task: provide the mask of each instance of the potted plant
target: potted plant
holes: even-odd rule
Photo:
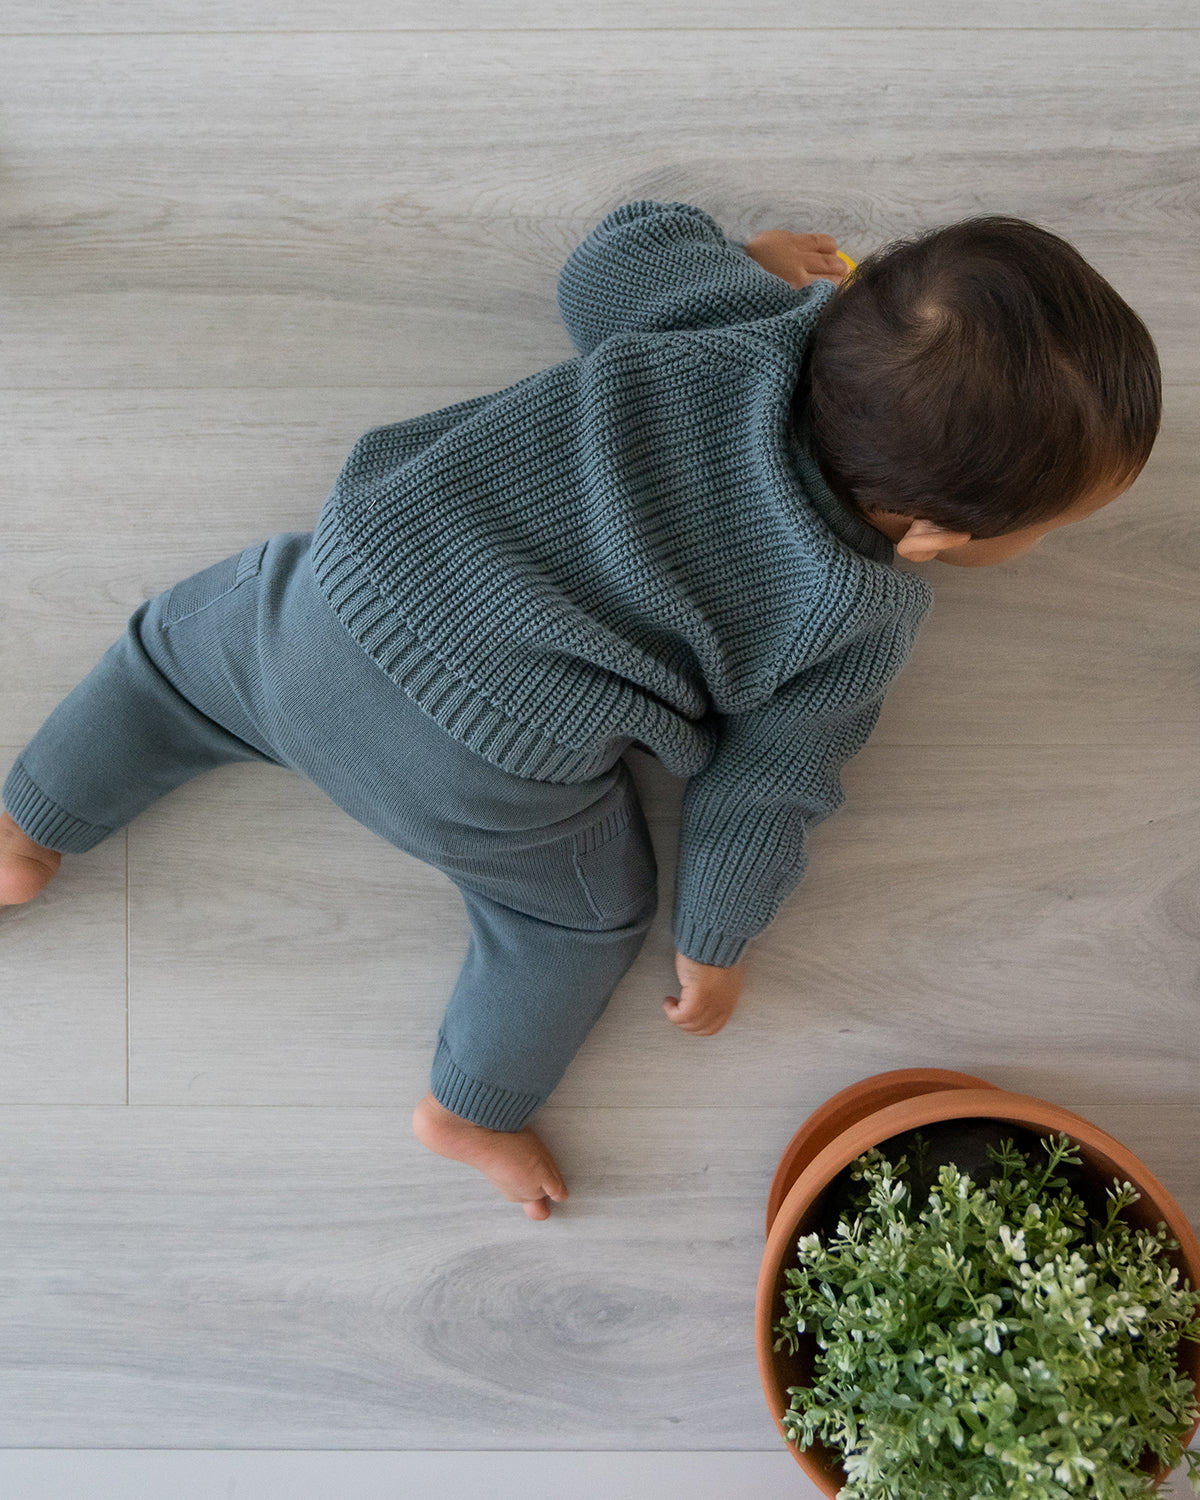
[[[825,1494],[849,1500],[1059,1500],[1152,1495],[1200,1425],[1195,1396],[1200,1373],[1200,1245],[1174,1199],[1138,1159],[1089,1121],[1041,1100],[997,1089],[980,1079],[931,1069],[881,1074],[837,1095],[809,1120],[785,1151],[770,1192],[767,1249],[758,1283],[757,1338],[764,1393],[793,1454]],[[1195,1488],[1200,1466],[1188,1455]]]

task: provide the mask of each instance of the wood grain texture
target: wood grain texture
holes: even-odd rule
[[[1012,0],[1001,17],[985,0],[911,0],[900,15],[886,0],[859,0],[834,14],[815,0],[757,0],[752,10],[730,6],[729,0],[690,0],[685,12],[671,0],[597,0],[585,10],[565,7],[553,0],[500,0],[485,7],[472,0],[292,0],[283,8],[267,4],[248,5],[236,0],[161,0],[149,14],[143,0],[58,0],[42,5],[33,0],[9,0],[0,23],[0,34],[132,33],[184,31],[190,33],[236,32],[359,31],[451,30],[520,32],[529,29],[600,31],[609,29],[734,30],[920,29],[924,28],[1034,30],[1066,28],[1136,30],[1163,28],[1196,30],[1196,14],[1188,0],[1109,0]]]
[[[1152,32],[944,33],[868,32],[671,33],[651,52],[636,33],[394,36],[13,38],[7,50],[8,160],[3,260],[18,384],[358,384],[406,369],[423,349],[424,381],[500,384],[562,353],[549,283],[568,248],[605,208],[633,196],[701,199],[735,235],[780,222],[828,228],[856,251],[921,226],[978,211],[1020,212],[1074,238],[1161,331],[1174,378],[1197,378],[1194,250],[1184,231],[1194,215],[1195,99],[1200,83],[1200,52]],[[385,340],[377,332],[380,296],[394,315]],[[1146,278],[1148,239],[1161,272]]]
[[[0,1443],[14,1446],[223,1447],[234,1432],[243,1447],[771,1449],[777,1440],[757,1384],[752,1314],[765,1186],[776,1155],[818,1095],[797,1092],[794,1108],[731,1113],[696,1110],[547,1110],[543,1125],[573,1184],[573,1200],[546,1225],[532,1225],[467,1169],[428,1156],[407,1133],[407,1110],[39,1109],[1,1117],[0,1177],[6,1208],[0,1232],[4,1335],[0,1345]],[[1200,1204],[1186,1113],[1108,1109],[1092,1117],[1138,1151],[1193,1212]]]
[[[667,1495],[686,1494],[690,1500],[820,1500],[821,1493],[801,1472],[783,1448],[770,1452],[664,1452],[426,1451],[321,1452],[184,1450],[179,1452],[6,1450],[0,1453],[0,1484],[22,1500],[56,1500],[83,1494],[92,1500],[214,1500],[327,1500],[336,1495],[354,1496],[354,1500],[395,1500],[399,1497],[446,1500],[485,1494],[492,1500],[634,1500],[663,1500]]]
[[[532,1225],[467,1169],[429,1156],[408,1133],[408,1110],[146,1110],[9,1112],[0,1164],[6,1210],[0,1233],[5,1331],[0,1348],[0,1444],[27,1445],[223,1447],[233,1433],[245,1447],[773,1448],[775,1435],[756,1381],[752,1307],[761,1239],[762,1177],[786,1118],[716,1145],[703,1112],[563,1112],[546,1118],[546,1135],[572,1164],[580,1198],[547,1225]]]
[[[0,1108],[38,1104],[123,1105],[127,1099],[126,837],[122,832],[87,859],[72,863],[35,904],[0,909]],[[0,746],[0,781],[6,776],[16,751]]]

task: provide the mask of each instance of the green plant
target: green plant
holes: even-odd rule
[[[1184,1453],[1181,1443],[1196,1416],[1196,1389],[1177,1369],[1179,1340],[1200,1338],[1200,1296],[1169,1264],[1167,1230],[1134,1229],[1120,1215],[1138,1196],[1129,1183],[1113,1182],[1105,1219],[1093,1218],[1056,1169],[1080,1159],[1065,1137],[1049,1137],[1043,1169],[1008,1143],[990,1153],[999,1170],[981,1186],[952,1165],[942,1166],[924,1204],[916,1203],[905,1155],[894,1166],[875,1150],[853,1164],[854,1204],[825,1240],[813,1233],[799,1240],[799,1269],[789,1269],[776,1348],[796,1353],[801,1331],[814,1334],[818,1351],[812,1385],[788,1389],[793,1404],[783,1419],[788,1438],[808,1448],[816,1436],[841,1453],[848,1478],[839,1500],[1063,1500],[1079,1496],[1116,1500],[1154,1494],[1148,1475],[1137,1468],[1146,1451],[1167,1468],[1187,1457],[1192,1487],[1200,1491],[1200,1456]]]

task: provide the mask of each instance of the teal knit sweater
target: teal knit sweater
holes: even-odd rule
[[[703,212],[687,205],[632,202],[606,217],[569,258],[559,280],[559,309],[580,355],[503,390],[366,434],[354,448],[319,519],[312,550],[319,585],[356,641],[448,733],[504,769],[528,778],[571,783],[597,775],[633,744],[651,750],[670,772],[690,778],[682,812],[674,917],[676,947],[696,961],[728,966],[769,923],[806,868],[806,830],[841,805],[840,767],[864,744],[931,600],[925,583],[892,567],[892,544],[840,506],[792,435],[790,408],[806,345],[833,283],[819,280],[799,292],[763,270]]]

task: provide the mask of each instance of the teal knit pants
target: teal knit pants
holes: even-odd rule
[[[124,635],[56,709],[17,759],[3,787],[4,806],[30,838],[62,853],[87,851],[169,791],[208,769],[230,762],[255,761],[287,766],[307,776],[351,816],[396,846],[447,874],[462,893],[471,927],[467,954],[439,1031],[432,1071],[434,1096],[451,1111],[478,1124],[511,1132],[524,1126],[554,1088],[642,945],[657,904],[654,856],[635,789],[623,761],[586,784],[560,785],[516,778],[454,741],[408,699],[351,638],[317,588],[309,562],[310,532],[274,536],[187,579],[137,608]]]

